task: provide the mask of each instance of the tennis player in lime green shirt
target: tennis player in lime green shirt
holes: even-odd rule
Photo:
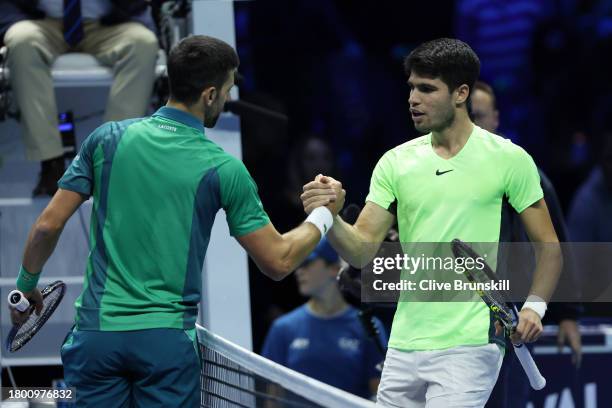
[[[552,243],[538,247],[538,261],[529,297],[520,313],[520,321],[515,335],[525,342],[535,341],[542,332],[541,319],[556,285],[562,263],[558,241],[544,200],[536,167],[531,157],[521,148],[511,142],[474,125],[468,116],[467,103],[480,69],[479,59],[467,44],[455,39],[440,39],[421,44],[404,61],[410,89],[409,108],[416,128],[425,135],[402,144],[385,153],[374,169],[365,207],[354,225],[349,225],[337,217],[328,237],[341,256],[354,266],[363,266],[370,261],[389,228],[397,221],[402,242],[449,242],[456,237],[467,242],[495,242],[499,240],[502,200],[505,195],[519,214],[532,241]],[[377,399],[379,406],[398,407],[473,407],[484,406],[496,381],[503,355],[502,331],[496,329],[487,306],[482,302],[398,302]],[[307,213],[325,202],[325,193],[332,188],[341,189],[341,183],[324,175],[307,184],[302,199]],[[341,203],[331,203],[336,214]]]

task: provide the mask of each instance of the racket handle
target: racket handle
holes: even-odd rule
[[[25,312],[31,304],[29,302],[20,290],[14,290],[9,293],[8,298],[8,302],[10,307],[16,309],[20,312]]]
[[[514,345],[513,343],[515,353],[519,360],[529,380],[531,387],[535,390],[540,390],[546,386],[546,380],[541,374],[527,347],[522,344]]]

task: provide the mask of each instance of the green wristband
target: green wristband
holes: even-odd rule
[[[22,292],[29,292],[36,288],[41,273],[36,274],[32,274],[27,271],[22,265],[19,272],[16,285],[18,290]]]

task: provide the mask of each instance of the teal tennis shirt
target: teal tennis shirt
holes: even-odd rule
[[[83,330],[121,331],[154,328],[190,329],[194,327],[201,295],[201,271],[216,214],[221,207],[225,210],[231,235],[240,236],[261,228],[270,222],[258,195],[256,185],[242,162],[205,137],[203,124],[195,117],[177,109],[162,107],[152,117],[106,123],[97,129],[84,141],[78,154],[58,184],[60,188],[94,197],[90,228],[90,252],[88,257],[83,291],[75,303],[77,328]]]

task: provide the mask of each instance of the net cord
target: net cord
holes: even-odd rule
[[[372,402],[326,384],[280,365],[241,347],[219,336],[212,333],[200,325],[196,325],[198,339],[201,344],[233,361],[244,368],[281,386],[308,400],[314,400],[318,404],[331,408],[340,408],[355,407],[372,408],[376,405]]]

